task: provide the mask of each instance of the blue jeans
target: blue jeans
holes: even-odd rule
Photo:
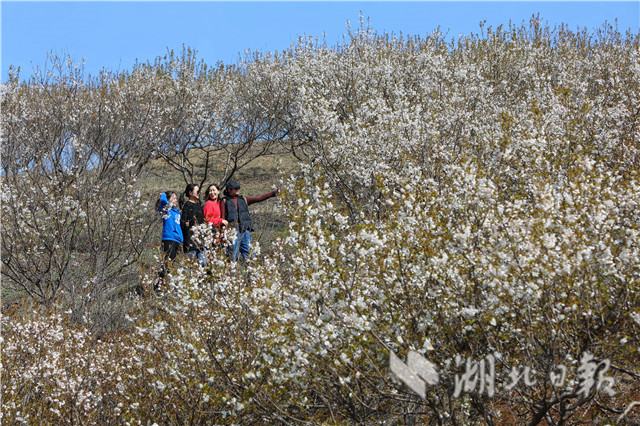
[[[250,252],[251,236],[250,231],[246,230],[248,231],[239,232],[235,241],[233,245],[228,248],[228,254],[233,261],[237,260],[239,252],[244,259],[248,259]]]
[[[197,257],[198,262],[203,266],[207,265],[206,264],[205,253],[206,252],[195,249],[194,249],[188,252],[189,257],[190,256]]]

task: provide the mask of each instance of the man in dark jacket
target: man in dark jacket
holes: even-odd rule
[[[239,195],[240,184],[234,180],[229,180],[226,185],[224,202],[221,205],[221,215],[228,223],[228,227],[235,227],[238,233],[237,238],[234,243],[229,249],[229,255],[233,261],[237,260],[239,252],[245,260],[249,257],[250,251],[252,224],[252,220],[247,207],[252,204],[263,201],[275,196],[279,193],[279,187],[275,190],[258,197],[246,197]]]

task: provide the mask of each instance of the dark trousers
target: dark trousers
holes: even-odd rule
[[[166,240],[162,240],[163,246],[163,250],[165,259],[169,259],[169,260],[173,261],[177,255],[177,251],[179,246],[179,243],[174,241]]]
[[[173,241],[167,240],[163,240],[162,243],[163,252],[164,256],[163,261],[162,268],[158,275],[162,278],[164,278],[166,274],[167,266],[168,261],[173,261],[177,255],[178,248],[180,243]]]

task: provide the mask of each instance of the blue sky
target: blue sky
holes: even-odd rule
[[[597,28],[606,20],[613,23],[617,18],[620,31],[640,31],[640,0],[615,2],[593,1],[499,1],[495,2],[475,1],[349,2],[268,2],[220,2],[200,1],[192,2],[146,1],[139,2],[115,1],[94,2],[74,1],[65,2],[0,1],[1,31],[1,56],[2,82],[7,80],[9,65],[20,66],[22,79],[32,74],[33,66],[44,64],[48,52],[71,56],[76,62],[86,57],[86,70],[93,74],[104,68],[115,70],[130,69],[137,59],[143,62],[165,54],[168,48],[179,51],[183,44],[196,49],[200,58],[211,64],[218,62],[235,63],[246,49],[264,51],[285,50],[303,34],[322,37],[323,31],[330,46],[339,42],[349,20],[357,28],[360,11],[375,31],[420,35],[431,33],[438,26],[450,35],[479,33],[479,22],[486,20],[486,26],[506,25],[510,21],[519,24],[536,14],[553,25],[565,22],[573,29],[578,27]]]

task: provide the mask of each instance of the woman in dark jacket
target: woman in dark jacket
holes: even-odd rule
[[[183,245],[185,253],[197,257],[199,262],[203,265],[206,264],[204,256],[204,247],[193,239],[193,227],[205,223],[203,208],[200,202],[199,195],[199,186],[195,184],[188,184],[184,193],[181,197],[181,204],[182,212],[180,222],[184,239]],[[188,200],[184,201],[185,197]]]

